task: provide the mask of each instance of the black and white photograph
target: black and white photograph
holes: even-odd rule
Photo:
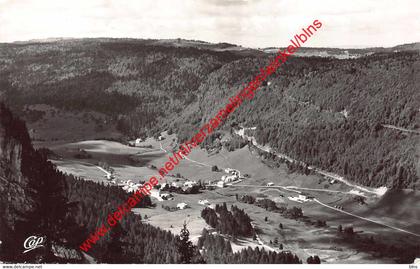
[[[31,269],[94,266],[98,268],[125,268],[136,266],[195,264],[200,267],[232,267],[236,264],[278,264],[289,269],[291,264],[346,267],[381,268],[387,263],[396,268],[417,269],[420,264],[420,0],[357,0],[353,1],[317,0],[0,0],[0,269]]]

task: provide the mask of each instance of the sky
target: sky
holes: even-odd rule
[[[8,42],[47,38],[68,37],[80,38],[87,37],[119,37],[160,39],[179,38],[201,40],[215,43],[226,42],[254,48],[287,46],[292,37],[315,20],[321,21],[324,25],[306,45],[312,47],[330,47],[353,48],[384,46],[388,47],[407,43],[420,42],[420,0],[349,0],[345,1],[339,0],[70,0],[66,1],[56,0],[0,0],[0,42]]]

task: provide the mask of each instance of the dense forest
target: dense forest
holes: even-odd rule
[[[356,227],[350,226],[344,227],[341,225],[339,225],[337,231],[338,236],[335,242],[339,244],[348,244],[350,245],[359,251],[366,252],[374,253],[375,256],[387,257],[392,258],[395,262],[400,264],[402,263],[408,264],[415,260],[418,255],[420,251],[420,244],[414,240],[401,245],[396,244],[380,236],[373,236],[368,234],[360,233],[360,231],[357,231]]]
[[[301,208],[299,207],[294,206],[290,208],[287,207],[287,205],[277,206],[277,205],[273,200],[265,198],[256,200],[256,198],[250,195],[245,195],[241,196],[237,196],[237,200],[246,203],[250,204],[254,204],[254,205],[265,209],[268,211],[279,213],[286,217],[294,219],[299,219],[303,217],[303,212]]]
[[[231,243],[223,238],[221,235],[213,235],[204,228],[198,242],[198,248],[203,249],[203,255],[207,263],[225,264],[225,263],[258,264],[297,264],[301,262],[297,256],[289,252],[278,252],[266,251],[264,248],[260,249],[257,247],[253,249],[251,247],[245,248],[238,252],[233,253]]]
[[[171,114],[180,112],[197,98],[196,93],[202,81],[214,70],[226,63],[243,57],[229,52],[214,52],[210,50],[201,50],[194,48],[176,48],[169,46],[157,46],[148,41],[107,39],[75,40],[70,42],[50,43],[38,43],[14,46],[9,44],[0,44],[0,52],[5,61],[1,60],[0,79],[0,96],[4,95],[5,101],[21,114],[24,106],[32,104],[47,104],[70,111],[94,111],[103,113],[109,117],[109,121],[117,125],[118,129],[128,135],[149,135],[158,130],[156,125],[160,126]]]
[[[220,233],[230,235],[234,237],[241,236],[249,236],[253,235],[254,231],[252,227],[250,218],[244,211],[233,205],[232,204],[230,212],[227,208],[226,203],[224,203],[221,205],[217,204],[214,209],[207,207],[202,210],[201,217],[212,227],[217,229]]]
[[[418,177],[418,158],[416,154],[416,146],[419,140],[418,135],[405,133],[383,127],[384,123],[415,130],[420,127],[419,109],[420,105],[420,94],[417,90],[420,76],[420,59],[418,53],[407,53],[374,55],[360,59],[344,60],[313,58],[293,59],[277,72],[279,75],[268,79],[272,84],[263,88],[251,102],[245,103],[227,120],[225,127],[229,128],[233,124],[249,127],[257,127],[255,131],[247,130],[247,134],[254,136],[261,145],[270,145],[274,150],[311,165],[337,173],[356,182],[371,186],[386,186],[396,188],[414,188]],[[202,98],[206,100],[201,107],[203,117],[207,118],[216,112],[218,99],[223,99],[210,94],[210,85]],[[185,137],[191,134],[177,121],[173,126]],[[196,117],[199,112],[195,111],[189,117]]]
[[[229,129],[232,125],[258,128],[252,133],[260,144],[270,145],[274,150],[306,163],[341,175],[353,181],[370,186],[386,186],[394,188],[416,188],[420,170],[416,148],[419,140],[417,135],[383,127],[389,125],[415,130],[420,129],[420,93],[418,89],[420,74],[420,57],[418,51],[400,48],[398,53],[391,50],[380,50],[370,55],[354,59],[342,59],[311,57],[293,57],[271,76],[252,101],[246,101],[228,118],[226,124],[220,128]],[[245,53],[230,51],[218,51],[209,44],[199,48],[162,45],[152,40],[95,39],[21,44],[1,44],[0,95],[17,113],[23,113],[23,106],[30,104],[47,104],[66,111],[96,111],[108,116],[107,125],[114,125],[128,137],[154,135],[164,130],[175,132],[181,141],[191,138],[203,124],[213,117],[242,86],[253,78],[260,68],[268,64],[272,55],[250,50]],[[231,149],[242,142],[234,141],[226,146]],[[219,144],[215,136],[207,137]],[[211,143],[205,142],[206,147],[212,147]]]
[[[2,207],[6,214],[2,214],[0,240],[2,241],[1,258],[7,261],[22,262],[60,262],[61,258],[56,256],[53,250],[54,246],[60,246],[71,249],[75,249],[78,243],[77,234],[83,232],[72,216],[71,212],[76,205],[68,200],[64,191],[66,184],[65,175],[57,171],[51,162],[47,161],[46,155],[39,151],[33,149],[26,127],[24,122],[13,115],[4,105],[0,103],[0,143],[2,148],[0,156],[0,175],[2,175],[1,196],[8,198],[7,202],[3,201]],[[30,252],[25,255],[21,250],[24,240],[32,235],[41,235],[45,237],[45,248]],[[74,259],[80,262],[80,255],[76,255]],[[20,188],[22,192],[17,193]]]

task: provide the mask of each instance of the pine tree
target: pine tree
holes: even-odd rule
[[[117,225],[113,227],[111,231],[110,232],[110,240],[106,245],[106,249],[102,257],[101,258],[101,262],[106,263],[122,263],[122,260],[124,256],[124,252],[123,248],[126,244],[122,241],[122,238],[126,233],[119,223],[117,223]]]
[[[310,264],[320,264],[321,262],[320,258],[316,255],[313,257],[311,256],[307,258],[307,263]]]
[[[177,244],[177,249],[180,256],[179,259],[178,263],[187,264],[191,263],[194,253],[194,247],[192,243],[189,239],[189,234],[190,234],[188,230],[185,221],[182,229]]]

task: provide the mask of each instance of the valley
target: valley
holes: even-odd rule
[[[337,226],[352,226],[357,233],[366,236],[373,236],[388,243],[400,245],[404,242],[420,242],[419,236],[420,230],[415,224],[420,212],[415,205],[420,203],[420,195],[413,191],[407,191],[399,195],[412,194],[414,200],[396,205],[389,203],[389,196],[395,196],[394,191],[380,192],[374,189],[358,186],[342,179],[331,184],[331,179],[340,177],[336,175],[326,177],[326,171],[309,175],[290,173],[284,164],[275,170],[265,164],[254,147],[247,146],[230,152],[223,148],[214,154],[202,149],[196,149],[167,176],[161,184],[183,183],[189,181],[200,181],[206,184],[219,180],[225,168],[237,169],[243,175],[250,175],[239,183],[228,184],[225,188],[206,189],[197,194],[184,194],[172,193],[173,200],[162,200],[152,196],[153,207],[133,209],[134,213],[142,216],[144,222],[176,234],[181,230],[183,223],[187,223],[192,241],[196,244],[203,228],[213,230],[200,216],[202,209],[207,206],[197,203],[206,199],[210,205],[226,203],[229,207],[235,205],[245,210],[252,220],[257,233],[257,240],[244,237],[233,240],[227,237],[231,242],[234,252],[249,246],[263,248],[273,251],[280,251],[279,246],[269,242],[277,239],[282,245],[283,249],[295,253],[300,257],[318,255],[324,263],[391,263],[393,258],[377,257],[372,253],[360,251],[350,243],[343,243],[337,231]],[[167,161],[167,154],[173,150],[177,140],[176,136],[162,133],[163,141],[149,137],[135,147],[130,147],[117,142],[102,140],[91,140],[59,145],[55,144],[50,149],[61,158],[51,159],[61,171],[70,173],[85,179],[111,184],[106,178],[108,171],[96,165],[101,162],[106,162],[112,169],[116,181],[121,182],[130,180],[137,184],[158,173],[154,167],[160,167]],[[286,218],[280,214],[270,213],[262,208],[237,201],[235,195],[252,195],[256,197],[270,199],[281,205],[301,207],[305,217],[311,221],[322,220],[327,222],[327,227],[316,227],[306,221]],[[92,157],[82,161],[73,159],[72,154],[76,150],[84,150]],[[169,211],[163,207],[176,208],[179,203],[186,203],[188,208]],[[412,212],[403,221],[397,214],[400,210]],[[292,201],[291,197],[296,197],[300,194],[310,198],[303,201]],[[360,204],[355,197],[363,197],[364,204]],[[219,172],[212,171],[211,166],[218,166]],[[257,148],[268,149],[254,143]],[[281,222],[283,229],[277,227]]]
[[[203,257],[210,261],[223,263],[248,261],[244,257],[254,257],[256,261],[273,262],[306,262],[310,256],[317,256],[322,263],[410,263],[420,250],[419,137],[419,84],[420,61],[417,44],[394,47],[350,50],[317,48],[303,48],[301,56],[293,57],[264,83],[255,98],[245,102],[215,131],[210,135],[162,180],[145,199],[109,238],[102,238],[89,255],[101,262],[173,263],[178,260],[177,238],[185,224],[194,247],[196,262],[202,262]],[[70,228],[59,235],[63,242],[71,241],[73,249],[92,232],[111,210],[158,171],[180,144],[188,139],[223,106],[228,99],[253,77],[260,67],[268,64],[273,56],[270,49],[249,49],[226,43],[213,44],[199,41],[174,39],[158,40],[94,38],[0,44],[0,98],[25,124],[6,111],[7,119],[2,124],[7,127],[0,137],[4,149],[0,153],[1,190],[5,197],[19,197],[10,205],[11,211],[23,206],[24,189],[41,202],[40,211],[56,226],[71,215]],[[63,198],[54,212],[51,199],[57,195]],[[8,229],[18,229],[8,214]],[[55,229],[41,231],[54,237]],[[55,212],[64,212],[69,215],[50,216]],[[67,202],[75,207],[67,212]],[[151,242],[143,241],[145,233]],[[159,248],[150,249],[157,241]],[[19,166],[21,157],[26,166]],[[218,253],[224,246],[227,253]],[[32,219],[30,211],[25,218]]]

